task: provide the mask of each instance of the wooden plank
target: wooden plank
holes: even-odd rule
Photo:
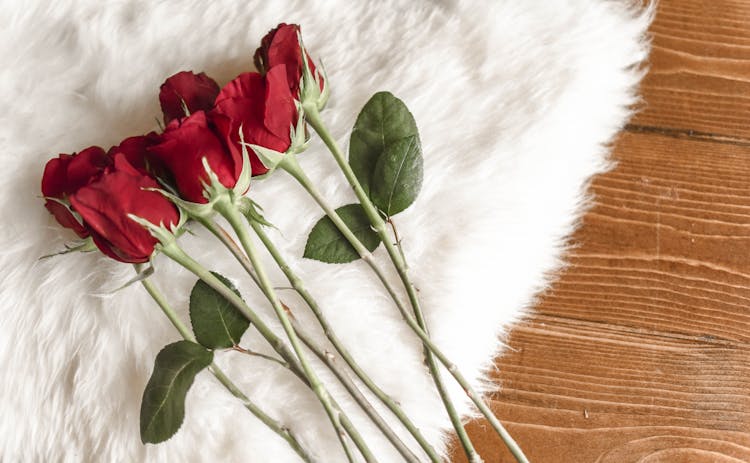
[[[642,88],[645,104],[615,147],[618,168],[594,181],[595,203],[572,240],[575,249],[566,256],[570,265],[538,304],[535,316],[515,329],[508,341],[514,350],[499,360],[496,380],[502,387],[491,405],[534,462],[576,463],[683,462],[741,462],[750,460],[750,0],[661,0],[652,30],[654,43],[651,66]],[[514,462],[487,424],[478,419],[469,425],[469,431],[486,461]],[[455,443],[451,461],[466,461]]]
[[[498,379],[504,386],[492,406],[527,452],[531,461],[560,463],[662,461],[714,462],[719,461],[750,461],[750,355],[747,349],[729,347],[708,341],[699,344],[690,339],[660,336],[616,326],[538,316],[534,321],[518,327],[514,332],[512,346],[520,350],[511,354],[501,362]],[[499,440],[492,435],[483,423],[476,421],[470,428],[486,461],[513,462]],[[670,448],[669,458],[659,459],[658,450]]]
[[[596,201],[572,241],[575,246],[568,259],[570,263],[550,292],[540,299],[534,318],[515,329],[509,341],[514,350],[499,360],[496,381],[504,386],[492,406],[534,461],[563,463],[653,461],[750,461],[750,225],[750,147],[648,134],[624,134],[617,144],[618,168],[592,182]],[[469,428],[487,461],[514,461],[484,422],[476,420]],[[453,461],[464,461],[458,451],[453,453]]]
[[[536,310],[541,314],[629,326],[656,332],[677,332],[697,338],[709,336],[739,343],[750,343],[750,216],[750,148],[699,141],[676,140],[669,137],[625,134],[618,143],[618,153],[623,153],[619,166],[614,171],[595,180],[592,186],[597,201],[573,241],[580,247],[568,257],[571,265],[550,296],[542,300]]]
[[[655,21],[652,26],[653,46],[650,62],[651,68],[643,83],[642,91],[645,102],[643,110],[632,122],[637,125],[669,128],[735,137],[750,141],[750,47],[750,2],[739,0],[661,0],[659,4]]]
[[[641,461],[690,462],[750,461],[750,430],[747,425],[750,408],[747,350],[718,347],[712,345],[696,346],[691,341],[655,343],[650,335],[642,335],[572,322],[567,330],[557,326],[566,324],[548,318],[517,329],[513,337],[524,350],[502,364],[501,376],[504,387],[493,407],[519,442],[523,445],[532,461],[564,463],[593,462],[622,463]],[[469,429],[486,461],[513,461],[484,423],[472,422]],[[562,374],[560,365],[566,365]],[[454,461],[463,461],[458,455]]]

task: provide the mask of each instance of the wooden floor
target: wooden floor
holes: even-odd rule
[[[535,316],[513,330],[509,343],[514,350],[497,362],[504,389],[493,400],[492,406],[534,463],[750,462],[750,0],[661,0],[652,30],[653,42],[650,71],[643,84],[644,107],[619,138],[614,153],[620,166],[592,183],[597,202],[572,240],[578,247],[567,256],[571,265],[538,303]],[[471,423],[470,431],[487,462],[514,462],[483,422]],[[459,451],[454,451],[454,462],[466,461]]]

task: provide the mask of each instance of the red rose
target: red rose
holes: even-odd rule
[[[275,28],[268,32],[261,42],[261,46],[256,51],[254,55],[254,62],[259,72],[264,74],[274,67],[281,64],[286,65],[287,79],[291,91],[294,96],[298,95],[303,68],[303,64],[299,39],[300,28],[298,25],[281,23]],[[308,55],[308,65],[313,76],[315,76],[315,67],[312,60]],[[320,84],[322,91],[323,83],[322,77]]]
[[[60,154],[58,158],[51,159],[45,166],[41,184],[42,194],[47,198],[54,198],[64,203],[68,203],[68,197],[82,187],[99,177],[106,167],[110,165],[111,161],[102,148],[96,146],[92,146],[76,154]],[[61,225],[74,231],[82,238],[89,236],[87,229],[71,212],[66,206],[55,200],[47,199],[45,206]]]
[[[130,165],[144,173],[151,172],[158,175],[161,172],[159,168],[154,169],[154,163],[155,159],[148,153],[148,148],[157,144],[161,141],[160,135],[155,132],[151,132],[145,135],[130,137],[123,140],[120,144],[109,149],[107,154],[111,159],[118,153],[123,153]]]
[[[121,262],[134,263],[146,262],[152,254],[157,241],[147,229],[130,218],[129,213],[138,216],[156,225],[172,226],[179,222],[179,212],[173,204],[158,192],[144,190],[144,188],[159,188],[157,182],[131,165],[124,154],[119,153],[114,155],[114,164],[106,169],[99,178],[74,192],[70,197],[71,205],[80,216],[98,248],[105,254]]]
[[[211,117],[233,156],[241,159],[242,148],[240,144],[239,129],[242,128],[245,143],[257,145],[284,153],[291,145],[291,127],[297,123],[297,109],[287,81],[286,66],[282,64],[271,68],[264,77],[257,73],[243,73],[224,87],[216,98],[215,108],[211,113]],[[249,150],[251,166],[253,175],[261,175],[268,171],[252,150]]]
[[[202,159],[206,158],[210,167],[224,186],[228,188],[234,187],[242,169],[242,157],[234,155],[227,150],[218,136],[214,133],[204,112],[199,110],[191,116],[171,121],[162,135],[160,143],[149,148],[150,152],[169,170],[173,177],[181,197],[189,201],[199,203],[206,203],[208,199],[203,196],[203,183],[209,181]]]
[[[190,114],[201,110],[206,111],[210,110],[219,91],[219,85],[204,73],[195,74],[188,71],[184,71],[171,76],[161,85],[159,98],[164,117],[165,125],[174,119],[178,119],[186,116],[183,103]]]

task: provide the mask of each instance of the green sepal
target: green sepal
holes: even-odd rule
[[[309,66],[307,51],[299,32],[297,33],[300,50],[302,67],[302,72],[300,86],[300,99],[303,106],[304,107],[319,111],[324,108],[330,95],[330,89],[327,76],[323,68],[321,72],[322,64],[316,68],[314,76]],[[321,78],[323,81],[323,87],[322,91],[320,86]]]
[[[241,125],[239,129],[239,133],[242,156],[242,168],[239,176],[232,190],[236,196],[241,196],[249,189],[252,177],[252,167],[247,147],[244,141],[244,136]],[[207,162],[204,157],[204,165],[207,170],[211,170]],[[215,181],[218,182],[218,178],[214,173]]]
[[[148,278],[154,274],[155,270],[151,262],[150,265],[144,269],[139,271],[137,275],[119,287],[109,292],[109,294],[112,294],[128,287],[135,283],[140,282]]]
[[[64,244],[65,249],[54,253],[45,255],[40,257],[39,260],[45,259],[74,252],[90,252],[95,251],[98,249],[90,236],[86,238],[77,240]]]
[[[278,229],[264,217],[262,213],[263,209],[259,204],[247,197],[243,197],[238,200],[237,205],[239,211],[250,221],[258,223],[264,226],[276,229]]]
[[[274,172],[278,165],[283,161],[285,154],[259,145],[251,144],[247,144],[255,153],[261,162],[268,170],[262,177],[266,177],[273,172]]]
[[[180,219],[177,224],[169,227],[166,226],[162,223],[156,225],[145,219],[133,214],[128,214],[129,218],[145,228],[159,241],[160,245],[164,246],[175,241],[177,236],[182,228],[188,217],[180,209]],[[162,192],[163,194],[167,192]]]

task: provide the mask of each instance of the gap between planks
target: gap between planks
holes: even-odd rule
[[[716,143],[727,144],[744,147],[750,147],[750,140],[743,138],[715,133],[705,132],[689,129],[663,127],[634,124],[628,124],[624,127],[624,131],[632,133],[652,134],[665,136],[675,138],[714,142]]]

